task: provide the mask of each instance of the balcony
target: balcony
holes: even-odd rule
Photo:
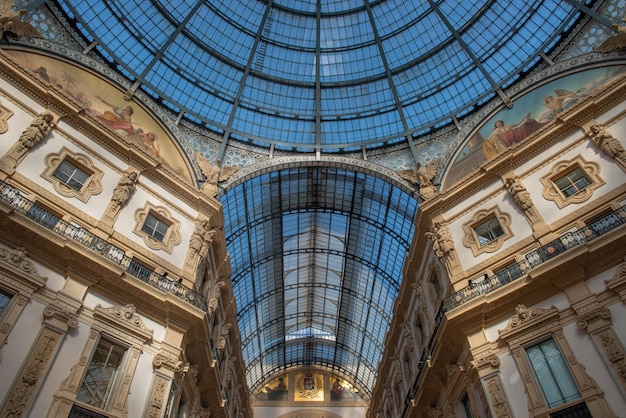
[[[6,203],[17,213],[21,214],[63,238],[76,242],[123,268],[127,273],[163,292],[171,294],[192,305],[205,311],[207,307],[206,299],[201,295],[193,290],[154,271],[136,262],[130,257],[126,256],[124,250],[106,241],[83,228],[64,221],[54,214],[26,198],[18,190],[0,180],[0,202]]]
[[[443,308],[445,312],[460,306],[478,296],[487,294],[525,275],[542,264],[571,249],[584,245],[626,223],[626,207],[622,207],[605,215],[579,230],[567,233],[555,240],[527,254],[524,260],[513,264],[480,282],[466,287],[448,296],[443,302]]]

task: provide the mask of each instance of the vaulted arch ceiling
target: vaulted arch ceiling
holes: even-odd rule
[[[220,160],[231,141],[246,141],[261,146],[300,152],[366,149],[406,142],[416,158],[415,145],[423,133],[452,123],[492,99],[541,62],[584,14],[597,17],[593,9],[601,2],[566,0],[484,0],[480,1],[442,0],[413,1],[397,0],[182,0],[57,0],[69,21],[106,61],[173,112],[221,135]],[[293,365],[320,365],[342,373],[369,392],[373,387],[393,304],[400,285],[402,264],[412,236],[417,203],[410,195],[378,177],[345,167],[295,166],[257,175],[231,188],[221,197],[226,220],[225,233],[233,267],[233,284],[240,310],[238,317],[249,386],[253,390],[271,375]]]

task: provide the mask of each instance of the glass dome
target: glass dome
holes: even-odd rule
[[[96,41],[98,51],[132,80],[176,113],[223,134],[224,142],[236,139],[284,149],[333,151],[375,147],[412,139],[429,129],[448,124],[495,96],[541,59],[540,54],[549,51],[576,19],[580,11],[575,2],[560,0],[519,1],[515,0],[483,1],[439,0],[419,1],[389,0],[288,0],[266,1],[218,0],[209,1],[133,0],[65,0],[60,3],[88,42]]]

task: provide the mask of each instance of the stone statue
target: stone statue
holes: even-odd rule
[[[54,125],[53,120],[53,116],[49,111],[44,111],[36,117],[34,119],[26,130],[21,135],[19,139],[19,144],[17,148],[17,152],[21,153],[30,149],[41,142],[51,130]]]
[[[215,197],[218,191],[218,183],[225,181],[239,169],[237,167],[227,166],[219,167],[220,161],[218,160],[213,164],[208,161],[203,155],[198,152],[196,154],[196,160],[203,174],[205,175],[206,179],[202,187],[202,190],[211,197]]]
[[[193,254],[198,254],[201,258],[205,256],[208,250],[208,248],[217,232],[217,231],[211,229],[210,225],[209,220],[201,220],[196,223],[193,233],[190,238],[189,247]]]
[[[624,165],[626,165],[626,151],[619,141],[605,129],[602,125],[595,124],[592,125],[588,134],[600,149],[607,155],[613,158]]]
[[[117,210],[123,206],[128,200],[138,180],[138,176],[136,172],[125,172],[121,178],[113,192],[111,200],[112,204],[112,209]]]
[[[26,12],[25,8],[15,11],[13,2],[9,0],[0,0],[0,38],[4,35],[5,31],[18,36],[27,36],[41,38],[41,36],[30,23],[20,21],[22,17]]]
[[[516,204],[522,211],[527,212],[532,208],[533,204],[531,199],[530,194],[514,175],[506,178],[505,182],[507,186],[509,192],[513,199]]]
[[[433,249],[436,255],[443,261],[453,258],[455,249],[453,240],[447,227],[438,222],[434,222],[433,231],[425,234],[427,238],[432,240]]]
[[[416,185],[419,185],[419,194],[425,201],[431,198],[436,194],[437,190],[435,186],[431,183],[434,177],[439,164],[439,159],[428,163],[425,168],[421,163],[417,164],[417,170],[398,170],[397,173],[404,179]]]

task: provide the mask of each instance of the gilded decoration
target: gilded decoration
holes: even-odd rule
[[[256,400],[280,401],[284,401],[288,400],[289,390],[289,378],[287,374],[272,380],[265,385],[261,392],[257,395]]]
[[[295,378],[294,393],[294,401],[324,401],[324,395],[323,374],[313,372],[311,373],[298,374]]]

